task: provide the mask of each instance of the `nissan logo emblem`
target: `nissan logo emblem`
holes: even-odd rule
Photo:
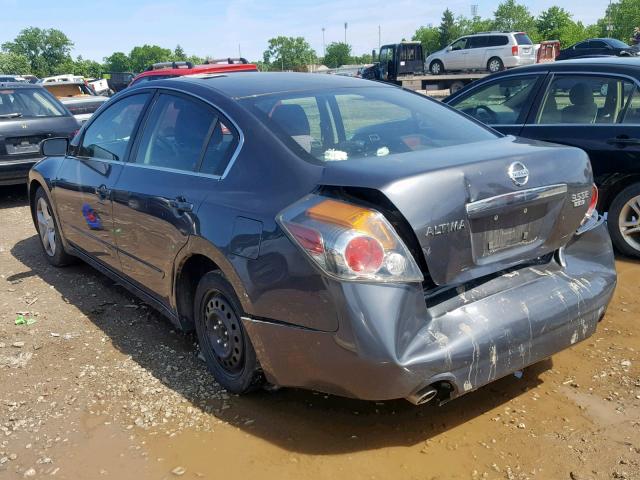
[[[523,163],[519,162],[514,162],[509,166],[508,171],[508,175],[514,183],[518,186],[522,186],[526,184],[529,179],[529,171]]]

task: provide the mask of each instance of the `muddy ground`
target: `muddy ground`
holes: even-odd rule
[[[640,479],[640,262],[618,259],[619,282],[615,298],[594,337],[526,370],[522,378],[510,376],[444,406],[415,407],[404,401],[371,403],[288,389],[240,398],[223,392],[214,382],[197,356],[194,337],[174,331],[167,321],[108,279],[82,264],[58,270],[49,266],[43,257],[31,221],[22,188],[0,188],[0,478],[123,479],[221,478],[300,479]],[[15,325],[19,314],[25,324]]]

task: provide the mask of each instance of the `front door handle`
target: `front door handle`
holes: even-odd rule
[[[188,213],[193,211],[193,204],[189,202],[183,197],[178,197],[175,199],[170,201],[170,206],[180,212]]]
[[[107,186],[103,184],[96,188],[95,192],[98,197],[103,200],[107,199],[112,191],[110,189],[106,187]]]
[[[609,139],[607,141],[608,144],[624,146],[627,146],[640,145],[640,139],[636,138],[631,138],[625,135]]]

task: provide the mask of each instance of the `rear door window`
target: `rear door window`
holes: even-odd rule
[[[628,124],[640,125],[640,90],[636,87],[633,94],[630,98],[626,107],[624,114],[623,123]]]
[[[508,44],[509,40],[507,36],[503,35],[493,35],[488,37],[488,47],[503,46]]]
[[[550,82],[540,109],[536,118],[536,124],[606,124],[619,123],[630,95],[633,90],[633,84],[628,80],[615,77],[603,76],[575,75],[558,75]]]
[[[529,37],[526,33],[515,33],[514,36],[517,44],[520,45],[532,45],[533,43]]]
[[[145,106],[150,94],[143,93],[126,97],[109,106],[90,124],[84,133],[81,146],[79,147],[78,156],[103,159],[114,161],[123,161],[136,124]]]
[[[602,49],[607,48],[607,44],[605,42],[596,40],[593,40],[589,42],[589,48],[600,49]]]
[[[586,49],[590,48],[589,46],[589,42],[582,42],[577,44],[573,47],[576,49]]]
[[[146,121],[143,133],[136,153],[133,162],[142,165],[166,168],[184,171],[194,171],[198,168],[205,144],[213,133],[213,128],[217,120],[217,115],[209,106],[199,101],[181,96],[162,93],[158,98],[152,108]]]
[[[469,49],[470,48],[483,48],[489,46],[489,38],[491,37],[485,36],[478,36],[476,37],[471,37],[469,41],[470,43]]]

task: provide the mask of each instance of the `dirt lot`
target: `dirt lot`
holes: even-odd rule
[[[174,331],[168,322],[113,282],[82,264],[57,271],[44,260],[31,222],[22,188],[0,188],[0,478],[127,479],[197,478],[326,479],[640,479],[640,263],[619,259],[619,283],[616,296],[596,334],[585,342],[525,371],[522,379],[511,376],[446,405],[415,407],[405,401],[370,403],[287,389],[240,398],[225,393],[214,383],[197,355],[194,338]],[[15,325],[19,314],[25,324]]]

